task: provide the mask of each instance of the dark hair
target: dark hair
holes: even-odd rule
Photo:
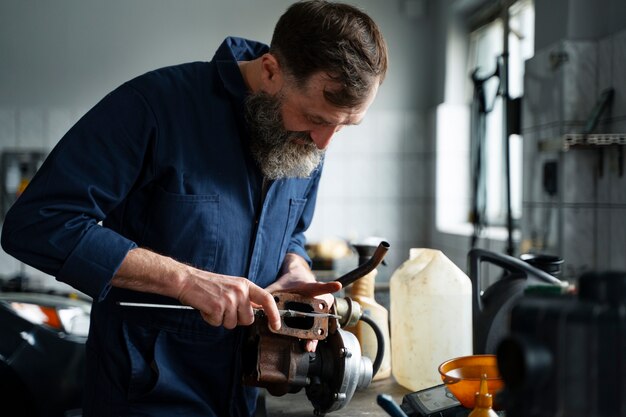
[[[271,42],[270,51],[277,59],[284,71],[295,79],[300,87],[304,86],[312,75],[322,72],[338,82],[340,88],[324,91],[325,98],[331,103],[340,107],[351,107],[363,103],[375,82],[383,82],[387,68],[387,48],[379,28],[369,16],[357,8],[347,4],[330,2],[323,0],[308,0],[293,3],[280,18],[275,28]]]

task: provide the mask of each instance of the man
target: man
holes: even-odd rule
[[[93,297],[92,319],[88,341],[84,416],[248,416],[254,413],[256,390],[241,384],[241,351],[243,328],[254,321],[253,308],[263,308],[273,329],[281,323],[271,292],[287,290],[313,296],[336,292],[340,284],[315,282],[304,247],[304,232],[311,222],[325,149],[338,129],[360,122],[375,96],[387,68],[386,46],[376,25],[367,15],[349,5],[313,0],[293,4],[278,21],[270,46],[238,38],[226,38],[211,62],[196,62],[156,70],[123,84],[90,110],[60,141],[5,219],[1,243],[8,253]],[[196,310],[127,307],[119,302],[183,304]]]

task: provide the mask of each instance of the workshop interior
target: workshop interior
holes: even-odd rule
[[[242,346],[242,381],[261,390],[255,416],[390,416],[626,417],[626,1],[617,0],[345,0],[367,12],[378,23],[389,47],[389,71],[363,122],[338,131],[327,151],[312,224],[305,234],[313,271],[318,281],[343,283],[332,303],[284,292],[273,294],[281,315],[281,330],[271,330],[262,311],[257,311]],[[0,0],[0,222],[61,138],[101,97],[128,79],[153,69],[184,62],[207,61],[226,35],[270,41],[275,20],[294,0],[96,1]],[[19,417],[80,417],[86,343],[93,300],[64,283],[21,262],[0,250],[0,415]],[[316,352],[307,352],[303,340],[318,340]]]

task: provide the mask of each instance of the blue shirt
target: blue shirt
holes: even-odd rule
[[[27,188],[8,213],[3,226],[2,245],[9,254],[99,300],[108,296],[111,279],[129,250],[138,245],[202,269],[222,274],[246,277],[263,288],[276,279],[285,254],[292,251],[308,260],[304,247],[304,232],[311,222],[321,169],[321,165],[306,179],[280,179],[271,183],[264,198],[262,191],[263,177],[248,151],[249,138],[243,117],[243,100],[248,93],[236,61],[253,59],[268,51],[267,45],[236,38],[226,38],[211,62],[196,62],[159,69],[133,79],[110,93],[73,126],[52,151]],[[148,295],[134,294],[135,299]]]

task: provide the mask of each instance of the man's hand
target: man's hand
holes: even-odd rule
[[[281,321],[276,304],[271,294],[245,278],[222,275],[200,270],[142,248],[135,248],[129,252],[111,282],[113,286],[168,296],[179,300],[182,304],[190,306],[200,311],[205,321],[214,326],[222,325],[230,330],[238,325],[250,325],[254,320],[253,305],[262,307],[267,317],[270,327],[275,330],[280,329]]]
[[[342,287],[339,282],[326,282],[328,283],[317,282],[306,261],[298,255],[287,253],[281,269],[281,274],[280,278],[265,289],[270,293],[277,292],[286,292],[295,293],[307,297],[313,297],[321,299],[326,302],[328,306],[332,306],[334,299],[332,293],[339,291]],[[308,340],[306,344],[306,350],[310,352],[314,352],[318,342],[317,340]]]
[[[253,303],[262,307],[271,328],[275,330],[280,329],[281,321],[276,304],[271,294],[245,278],[221,275],[199,270],[194,270],[185,281],[177,299],[183,304],[189,305],[199,310],[205,321],[214,326],[223,326],[228,329],[232,329],[239,325],[247,326],[254,322]]]

